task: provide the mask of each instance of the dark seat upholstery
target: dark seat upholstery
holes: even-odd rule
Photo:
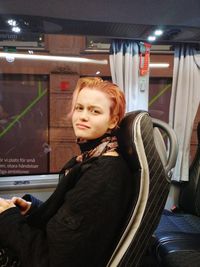
[[[119,145],[122,154],[126,160],[133,174],[133,179],[135,179],[135,188],[133,188],[133,193],[135,196],[129,217],[124,228],[119,241],[106,267],[126,266],[129,267],[133,266],[136,267],[140,265],[143,256],[149,244],[152,235],[158,223],[163,210],[168,195],[169,189],[168,175],[160,158],[154,138],[153,123],[151,118],[147,112],[132,112],[127,114],[121,123],[118,137]]]
[[[178,209],[174,212],[165,211],[162,216],[159,224],[155,232],[155,244],[154,251],[159,262],[160,266],[175,267],[173,266],[180,267],[182,266],[187,267],[191,267],[200,266],[200,121],[197,128],[198,142],[198,146],[196,154],[194,159],[190,167],[189,174],[189,181],[185,182],[181,185],[179,201],[179,205]]]
[[[200,123],[199,121],[197,128],[198,145],[194,160],[193,161],[190,168],[189,173],[189,182],[184,184],[183,185],[181,189],[179,200],[179,205],[180,209],[184,211],[186,213],[194,214],[195,215],[200,216]]]
[[[183,250],[181,251],[176,251],[178,252],[171,254],[173,255],[168,254],[165,259],[165,261],[162,265],[162,267],[168,267],[166,266],[177,267],[199,267],[200,265],[200,255],[199,251],[188,251]]]

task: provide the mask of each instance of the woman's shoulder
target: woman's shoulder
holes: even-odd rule
[[[113,172],[126,171],[124,170],[129,171],[128,165],[127,164],[123,157],[119,154],[112,155],[110,154],[106,154],[99,157],[92,161],[92,163],[91,167],[92,167],[97,170],[107,172],[111,171]]]
[[[118,187],[126,185],[128,185],[128,186],[132,184],[132,175],[128,166],[122,156],[120,155],[115,157],[113,156],[102,156],[95,158],[89,160],[89,161],[85,162],[81,165],[79,185],[82,185],[84,189],[86,187],[91,188],[91,190],[98,188],[107,188],[107,186],[113,186],[112,188]]]

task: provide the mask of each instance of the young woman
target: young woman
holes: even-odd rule
[[[6,248],[1,251],[9,254],[9,260],[14,263],[6,266],[39,267],[101,267],[105,266],[119,237],[119,233],[128,212],[132,191],[132,176],[125,161],[119,153],[117,139],[115,135],[119,124],[124,115],[125,107],[125,101],[123,93],[116,85],[98,78],[81,78],[78,83],[73,95],[71,114],[73,128],[81,151],[80,155],[73,158],[65,165],[60,174],[60,181],[55,191],[47,201],[42,203],[30,195],[26,195],[22,198],[15,197],[10,200],[0,199],[0,247]],[[15,255],[19,259],[20,265],[15,260]]]

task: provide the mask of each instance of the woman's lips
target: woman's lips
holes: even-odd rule
[[[87,125],[78,123],[77,125],[76,123],[76,127],[80,129],[87,129],[91,128]]]

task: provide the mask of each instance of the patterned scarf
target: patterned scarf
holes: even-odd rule
[[[106,134],[101,137],[97,139],[83,142],[78,140],[77,142],[79,146],[82,153],[78,156],[76,157],[76,161],[79,162],[81,162],[90,158],[94,157],[98,157],[103,154],[108,152],[112,152],[117,150],[118,146],[118,144],[116,136],[110,134]]]

